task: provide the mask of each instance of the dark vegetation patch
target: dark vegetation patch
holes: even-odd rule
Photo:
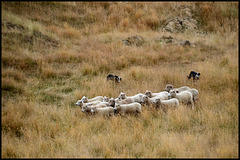
[[[34,59],[30,57],[17,57],[4,55],[3,57],[2,55],[2,62],[1,62],[3,67],[9,67],[22,70],[29,71],[37,71],[35,70],[39,67],[38,66],[37,60]]]
[[[4,21],[3,26],[6,26],[7,29],[15,29],[19,32],[15,32],[13,31],[9,32],[3,31],[2,34],[2,43],[3,48],[10,48],[10,46],[17,46],[27,48],[31,51],[48,53],[47,52],[47,50],[51,48],[54,48],[52,49],[59,47],[60,41],[57,40],[44,34],[39,31],[35,30],[34,30],[32,34],[28,29],[23,27],[22,25],[14,24],[10,22],[5,22]]]
[[[19,83],[18,83],[12,79],[10,78],[2,78],[1,90],[7,92],[9,92],[13,95],[18,94],[22,94],[24,92],[24,88],[23,85],[22,85]]]
[[[25,29],[22,25],[16,24],[14,24],[10,22],[3,21],[2,24],[2,26],[5,26],[9,29],[15,29],[21,31],[23,31]]]
[[[51,104],[59,104],[60,105],[61,104],[61,100],[63,100],[63,98],[62,97],[52,93],[48,93],[45,92],[41,93],[41,96],[40,101],[48,104],[50,103]]]

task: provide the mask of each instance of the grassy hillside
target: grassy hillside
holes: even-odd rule
[[[238,96],[239,92],[238,49],[238,3],[231,2],[103,2],[2,2],[2,53],[1,57],[2,105],[2,158],[43,158],[97,158],[101,157],[108,158],[193,158],[238,158],[239,130]],[[92,97],[100,95],[117,98],[121,91],[130,96],[150,90],[154,92],[162,92],[167,84],[171,84],[176,87],[187,86],[198,89],[199,95],[194,110],[189,110],[186,106],[182,105],[175,110],[171,110],[166,114],[160,110],[143,108],[142,114],[138,116],[129,115],[123,116],[106,117],[86,115],[75,105],[76,101],[84,96]],[[185,19],[186,25],[182,29],[176,32],[169,32],[165,30],[169,23],[177,18]],[[127,45],[122,41],[135,35],[143,37],[144,41],[141,45]],[[123,78],[122,82],[118,86],[106,81],[107,74],[116,74]],[[171,37],[177,41],[189,40],[190,46],[162,42],[161,37]],[[199,82],[193,82],[185,77],[192,70],[201,72],[201,78]],[[196,27],[190,31],[191,25]],[[194,25],[188,20],[194,21]]]

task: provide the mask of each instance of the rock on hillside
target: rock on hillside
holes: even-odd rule
[[[145,41],[143,37],[136,35],[137,36],[128,37],[128,38],[123,40],[123,42],[124,44],[129,46],[134,45],[139,46],[143,45]]]
[[[173,33],[184,32],[188,30],[191,31],[197,30],[198,29],[197,24],[197,20],[193,18],[192,10],[190,8],[186,7],[184,8],[179,8],[181,14],[180,15],[180,16],[172,18],[167,20],[165,27],[162,29],[165,31]]]
[[[195,43],[188,41],[190,40],[179,40],[171,36],[162,36],[158,38],[157,38],[153,41],[158,42],[159,42],[163,44],[171,44],[175,45],[190,46],[196,46],[196,44],[193,44]]]
[[[184,31],[188,30],[192,31],[197,29],[197,21],[194,19],[188,17],[182,18],[176,17],[178,18],[170,19],[167,23],[167,24],[164,28],[164,30],[170,32],[174,33],[179,32],[186,32]]]

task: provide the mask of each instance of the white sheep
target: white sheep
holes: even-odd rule
[[[102,102],[109,102],[109,97],[104,96]]]
[[[91,110],[91,108],[96,107],[96,108],[100,108],[107,107],[108,106],[108,102],[101,102],[95,105],[92,103],[88,103],[87,105],[83,105],[82,108],[82,112],[90,112]]]
[[[159,98],[158,98],[153,101],[155,102],[153,102],[156,108],[161,108],[164,112],[168,112],[166,111],[170,108],[174,109],[178,107],[179,106],[179,102],[178,99],[174,98],[167,100],[162,100]]]
[[[170,93],[169,91],[171,98],[177,98],[179,101],[179,103],[184,103],[182,104],[188,105],[190,104],[192,109],[194,109],[193,96],[191,92],[187,91],[183,91],[179,93],[178,93],[174,90],[170,90]]]
[[[140,103],[144,94],[140,93],[137,94],[133,96],[129,96],[126,98],[131,98],[135,101],[133,102],[137,102]]]
[[[149,105],[148,106],[152,104],[153,104],[153,102],[156,98],[157,97],[150,98],[146,95],[144,95],[142,99],[141,104],[145,105]]]
[[[125,99],[121,100],[117,100],[116,103],[121,104],[127,104],[134,103],[134,102],[133,98],[128,97]]]
[[[111,98],[108,103],[108,105],[114,107],[116,103],[117,104],[127,104],[134,103],[134,100],[131,98],[127,98],[123,100],[118,98],[114,99],[115,98]]]
[[[168,94],[168,92],[167,91],[163,91],[158,93],[152,93],[151,91],[147,90],[146,89],[145,95],[146,95],[150,98],[158,96],[162,94],[167,96]]]
[[[161,95],[163,95],[163,97],[167,97],[165,98],[163,99],[167,99],[168,92],[167,94],[167,92],[152,93],[152,92],[147,90],[145,94],[139,93],[133,96],[126,96],[126,94],[122,92],[120,94],[118,98],[117,100],[116,98],[116,102],[120,100],[119,99],[125,100],[124,99],[132,98],[134,101],[135,102],[141,103],[143,96],[146,95],[147,92],[147,96],[148,95],[152,97],[149,98]],[[152,96],[153,94],[155,96]]]
[[[115,104],[114,111],[115,109],[115,113],[124,114],[129,114],[134,113],[136,114],[141,113],[141,104],[140,104],[136,102],[129,104]]]
[[[97,100],[92,102],[84,103],[84,101],[82,100],[78,100],[75,105],[78,106],[80,106],[80,108],[89,104],[95,105],[99,103],[101,103],[101,101]]]
[[[122,101],[123,104],[126,104],[135,102],[133,98],[132,97],[128,97],[127,98],[126,93],[121,92],[118,98],[115,99],[116,102],[118,102]]]
[[[197,89],[193,88],[189,89],[186,90],[190,92],[191,92],[193,96],[193,101],[196,101],[197,97],[199,93]],[[180,89],[172,89],[176,91],[176,93],[180,93],[181,91],[178,90]]]
[[[193,88],[189,90],[192,94],[193,96],[193,101],[196,101],[197,97],[199,93],[197,89]]]
[[[173,89],[173,85],[169,84],[165,86],[167,87],[164,89],[164,90],[168,92]]]
[[[126,93],[121,92],[118,98],[119,99],[125,99],[126,97]]]
[[[86,104],[88,105],[83,105],[82,108],[82,112],[88,113],[92,110],[90,109],[94,106],[91,104]]]
[[[114,108],[112,107],[106,107],[102,108],[92,107],[91,109],[91,113],[94,114],[102,115],[103,116],[113,116],[115,112]]]
[[[99,101],[103,101],[103,96],[97,96],[93,98],[89,99],[88,98],[88,97],[83,96],[81,100],[85,103],[91,102],[99,100]]]
[[[82,100],[78,100],[75,104],[76,106],[80,106],[81,107],[80,105],[84,104],[83,103],[83,101]]]
[[[184,87],[174,88],[174,89],[179,91],[179,92],[187,90],[189,90],[191,89],[187,86],[182,86]],[[166,86],[165,91],[170,92],[170,90],[173,90],[173,85],[169,84],[167,85]]]
[[[163,94],[161,95],[160,95],[150,98],[146,95],[144,95],[142,99],[141,104],[144,104],[148,106],[153,104],[154,100],[158,98],[160,98],[162,100],[167,100],[168,99],[168,95]]]

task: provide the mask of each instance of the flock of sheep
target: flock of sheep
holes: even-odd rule
[[[197,89],[191,88],[185,86],[177,88],[173,88],[170,84],[166,86],[165,91],[157,93],[153,93],[150,91],[146,90],[145,94],[141,93],[137,94],[133,96],[126,96],[126,93],[121,92],[118,98],[114,99],[114,98],[109,99],[109,97],[104,96],[99,96],[89,99],[85,96],[82,97],[82,99],[77,101],[76,105],[81,107],[82,112],[86,113],[97,114],[105,116],[112,116],[116,114],[126,114],[130,113],[137,114],[141,113],[142,109],[142,106],[150,107],[151,106],[162,109],[165,113],[170,108],[177,108],[181,104],[189,106],[194,110],[194,103],[199,93]]]

